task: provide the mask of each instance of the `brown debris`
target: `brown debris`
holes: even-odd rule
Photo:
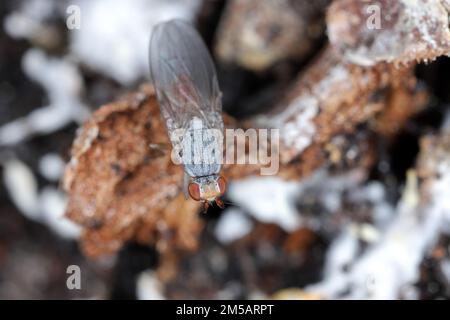
[[[394,88],[387,94],[386,101],[386,107],[374,120],[372,126],[375,131],[388,138],[392,137],[401,130],[406,122],[413,116],[424,109],[427,104],[429,97],[425,89],[418,86],[414,77],[406,78],[403,86],[398,86]]]
[[[217,35],[217,41],[215,50],[219,59],[225,62],[233,62],[255,71],[263,71],[277,62],[290,58],[301,59],[311,53],[318,38],[323,34],[324,26],[324,12],[329,0],[311,1],[301,1],[283,0],[271,1],[249,0],[230,0],[227,5],[225,12],[222,17]]]
[[[447,173],[450,167],[450,132],[447,130],[443,130],[440,134],[432,135],[427,135],[420,140],[420,153],[417,162],[417,174],[421,182],[420,191],[422,198],[422,202],[427,203],[431,199],[436,196],[433,192],[432,186],[445,174]]]
[[[183,263],[178,265],[179,271],[175,273],[175,277],[164,279],[165,296],[169,299],[235,299],[241,297],[250,297],[256,294],[267,296],[276,292],[280,289],[280,283],[285,283],[289,279],[301,285],[307,277],[318,277],[321,272],[320,262],[324,259],[319,252],[325,247],[324,240],[320,238],[311,229],[301,228],[289,234],[277,225],[255,222],[255,226],[249,234],[227,245],[217,243],[217,240],[207,235],[201,243],[198,251],[187,254],[183,257]],[[173,266],[173,262],[167,268]]]
[[[305,228],[301,228],[289,234],[283,245],[283,249],[287,252],[292,253],[299,252],[303,253],[306,252],[316,239],[316,235],[309,229]]]
[[[419,176],[424,179],[427,179],[439,176],[439,172],[437,172],[441,164],[450,161],[450,134],[448,131],[444,131],[438,135],[428,135],[422,138],[420,142],[420,150],[421,150],[417,165],[418,171]]]
[[[64,181],[65,190],[70,194],[66,216],[85,227],[82,241],[85,252],[89,255],[95,255],[114,252],[119,249],[124,241],[134,238],[148,243],[152,234],[160,241],[160,247],[164,248],[174,238],[174,245],[186,249],[195,248],[194,234],[198,232],[200,224],[196,216],[198,204],[192,201],[183,201],[181,206],[179,196],[183,172],[182,168],[174,165],[170,158],[170,148],[164,125],[160,119],[158,106],[151,87],[144,86],[141,90],[124,98],[118,102],[102,106],[82,128],[73,146],[71,161],[67,168]],[[179,211],[174,215],[174,206],[179,210],[183,208],[183,212]]]
[[[413,71],[413,66],[398,68],[389,64],[381,64],[368,68],[344,62],[341,58],[332,48],[328,47],[316,60],[313,64],[302,73],[285,98],[272,112],[253,119],[252,124],[262,127],[280,128],[282,159],[283,164],[301,156],[311,146],[328,142],[335,135],[354,132],[357,126],[371,119],[376,115],[393,107],[403,110],[407,107],[412,112],[423,107],[424,99],[417,99],[415,95],[416,82]],[[400,91],[410,94],[406,97],[394,101],[389,99],[396,97]],[[389,110],[389,117],[394,118],[398,115]],[[392,107],[391,102],[400,103]],[[402,116],[397,121],[404,120]]]
[[[415,61],[432,60],[439,56],[450,53],[450,35],[449,20],[450,0],[419,0],[415,1],[401,0],[396,1],[384,0],[335,0],[328,9],[327,20],[328,33],[331,44],[350,62],[368,66],[379,62],[404,63]]]

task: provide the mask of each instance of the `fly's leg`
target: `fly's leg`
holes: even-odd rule
[[[208,210],[209,205],[208,201],[203,201],[203,213],[207,214],[205,213],[207,213],[207,208]]]
[[[215,201],[218,207],[222,209],[223,209],[225,208],[224,203],[220,198],[216,198]]]

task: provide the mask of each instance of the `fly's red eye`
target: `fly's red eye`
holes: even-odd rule
[[[225,193],[226,189],[226,181],[224,177],[220,176],[217,181],[219,188],[220,194],[223,195]]]
[[[197,201],[200,201],[200,189],[198,184],[196,183],[190,183],[188,187],[188,191],[191,198]]]

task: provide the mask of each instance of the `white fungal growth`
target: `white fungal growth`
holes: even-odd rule
[[[54,1],[42,0],[29,0],[25,2],[22,2],[18,10],[14,11],[6,16],[3,22],[3,27],[7,34],[13,38],[19,39],[23,38],[31,40],[38,38],[47,37],[54,35],[44,24],[45,20],[51,17],[55,9]]]
[[[319,110],[318,103],[316,99],[312,97],[305,98],[303,97],[299,97],[290,104],[292,105],[288,107],[296,110],[297,112],[293,120],[291,120],[285,124],[285,126],[281,128],[281,138],[287,147],[294,147],[298,152],[302,152],[305,149],[312,143],[314,135],[317,132],[313,120]]]
[[[326,261],[325,276],[323,281],[305,288],[309,291],[323,295],[329,298],[382,299],[396,299],[408,288],[419,279],[419,266],[425,255],[435,244],[439,233],[444,231],[450,220],[450,203],[446,200],[450,191],[450,161],[440,163],[440,178],[434,182],[431,191],[432,198],[429,205],[425,207],[418,207],[416,201],[410,201],[411,186],[405,187],[405,195],[395,209],[396,215],[388,215],[391,219],[383,219],[383,225],[377,229],[378,235],[374,241],[369,242],[369,247],[360,255],[349,254],[357,245],[357,237],[352,234],[351,229],[344,229],[339,239],[346,239],[339,241],[335,241],[328,252]],[[344,271],[342,267],[343,260],[347,265]]]
[[[253,226],[252,222],[241,210],[232,208],[227,210],[223,212],[216,226],[215,230],[215,234],[218,240],[225,244],[230,243],[248,234],[251,230]]]
[[[136,295],[139,300],[163,300],[164,298],[163,292],[162,285],[155,274],[150,270],[140,273],[137,279],[136,288]]]
[[[81,227],[64,216],[67,200],[66,195],[62,191],[52,187],[46,187],[41,192],[39,196],[39,206],[41,215],[40,220],[52,229],[56,233],[63,238],[74,239],[78,238],[81,232]]]
[[[34,220],[38,219],[39,213],[39,205],[37,181],[31,169],[24,163],[16,159],[9,159],[3,162],[3,181],[12,201],[21,212],[28,218]]]
[[[43,51],[36,49],[31,49],[25,53],[23,60],[23,68],[28,77],[37,82],[46,90],[50,104],[34,110],[22,118],[19,118],[0,127],[0,146],[7,146],[16,144],[31,136],[39,134],[48,134],[64,127],[71,122],[76,122],[80,123],[86,119],[89,113],[88,109],[80,102],[79,97],[83,89],[83,80],[76,66],[66,58],[61,59],[48,57]]]
[[[125,85],[129,85],[141,78],[147,77],[149,68],[148,63],[148,47],[152,28],[160,22],[176,18],[180,18],[189,21],[193,20],[201,2],[197,0],[190,1],[178,0],[167,1],[163,0],[134,0],[130,1],[114,0],[77,0],[70,3],[79,6],[81,11],[81,26],[80,30],[74,30],[69,33],[71,50],[85,64]]]
[[[39,172],[47,179],[51,181],[57,181],[61,178],[64,171],[65,164],[62,158],[58,154],[54,153],[48,153],[43,156],[39,161]]]
[[[267,223],[275,223],[287,231],[294,231],[300,224],[300,218],[291,199],[294,196],[298,193],[298,183],[294,182],[287,182],[275,177],[260,178],[256,177],[252,177],[241,181],[233,182],[229,186],[228,194],[233,202],[237,204],[251,215],[257,220]]]
[[[313,143],[317,130],[315,120],[319,113],[322,102],[347,89],[352,84],[347,81],[349,75],[346,67],[342,65],[337,65],[332,67],[324,77],[315,83],[313,87],[309,90],[305,90],[299,95],[278,108],[280,112],[275,114],[265,115],[255,118],[255,123],[260,127],[280,128],[280,140],[287,148],[292,150],[288,153],[298,155]],[[336,90],[337,87],[341,89],[337,92],[330,92],[330,90]],[[336,121],[340,121],[339,117]]]
[[[370,66],[382,61],[391,62],[397,61],[406,62],[414,60],[418,57],[437,56],[442,54],[449,50],[448,41],[450,37],[450,30],[448,24],[448,0],[401,0],[390,6],[390,12],[380,12],[385,18],[389,14],[398,16],[393,26],[385,26],[386,21],[382,21],[380,28],[360,28],[361,35],[357,45],[350,44],[345,48],[344,55],[348,61],[365,66]],[[335,26],[333,22],[329,23],[331,43],[343,43],[339,32],[340,24],[345,22],[337,21]],[[364,19],[366,16],[354,16],[355,19]],[[430,56],[431,50],[436,52]],[[360,20],[361,25],[365,22]]]
[[[14,204],[24,216],[31,220],[43,223],[59,235],[66,238],[78,238],[80,231],[80,227],[66,218],[64,215],[66,204],[66,197],[63,192],[53,187],[46,187],[39,193],[36,178],[31,169],[26,164],[19,160],[14,158],[10,158],[2,161],[3,171],[3,181],[10,197]]]
[[[302,212],[296,208],[296,202],[309,190],[313,190],[320,198],[320,202],[325,204],[331,212],[337,211],[341,205],[341,201],[342,193],[348,189],[353,189],[360,183],[364,176],[360,170],[354,170],[345,175],[339,176],[331,177],[323,170],[319,170],[310,177],[301,182],[287,181],[277,177],[251,177],[241,180],[232,182],[229,187],[228,194],[233,203],[237,204],[257,220],[266,223],[276,223],[282,228],[287,231],[293,231],[302,226]]]
[[[286,147],[294,149],[296,152],[300,153],[312,143],[316,129],[313,121],[319,110],[319,103],[316,97],[309,95],[301,95],[285,106],[282,107],[283,111],[277,114],[266,116],[260,116],[254,119],[254,123],[261,127],[276,128],[280,129],[280,137],[281,141]]]

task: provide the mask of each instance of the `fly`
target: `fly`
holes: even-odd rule
[[[162,115],[164,119],[172,145],[178,152],[188,180],[187,190],[191,198],[197,201],[202,201],[205,209],[214,201],[219,207],[223,207],[223,203],[220,198],[224,193],[226,188],[226,180],[220,175],[223,137],[223,126],[221,97],[215,68],[211,57],[203,41],[197,31],[189,24],[180,20],[173,20],[156,25],[152,34],[149,53],[150,63],[150,71]]]

